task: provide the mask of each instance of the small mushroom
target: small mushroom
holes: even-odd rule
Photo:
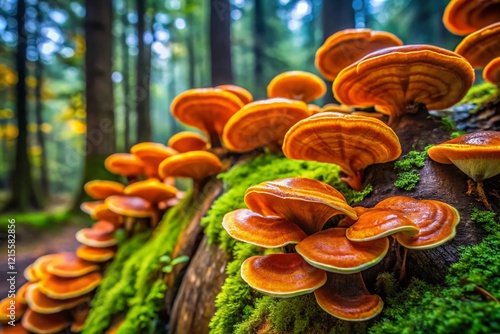
[[[477,183],[477,190],[480,198],[487,208],[491,208],[483,188],[483,181],[500,174],[500,132],[496,131],[481,131],[463,135],[442,143],[433,146],[428,150],[428,154],[431,159],[439,163],[446,164],[453,164]],[[469,189],[468,194],[471,194],[473,190],[473,184],[469,182]]]
[[[89,215],[91,215],[95,212],[94,211],[96,208],[104,203],[101,199],[100,201],[96,201],[84,202],[80,205],[80,209],[85,213]]]
[[[110,210],[109,209],[106,204],[103,203],[95,207],[92,214],[91,213],[91,218],[98,221],[102,220],[105,221],[112,223],[116,228],[120,227],[123,223],[123,216],[114,212]]]
[[[467,59],[474,68],[479,69],[484,67],[495,58],[500,57],[500,22],[496,22],[473,33],[464,38],[460,44],[456,47],[455,52]]]
[[[85,303],[91,300],[90,295],[84,295],[72,298],[62,300],[58,299],[54,299],[47,296],[41,291],[38,284],[32,284],[27,290],[26,297],[29,308],[38,313],[45,314],[51,314],[56,313],[73,308],[83,303]]]
[[[427,110],[436,109],[443,109],[451,106],[460,101],[465,95],[474,82],[474,70],[465,58],[451,51],[430,45],[405,45],[407,46],[392,47],[373,52],[342,70],[337,77],[333,85],[334,94],[337,100],[343,104],[370,107],[375,106],[378,111],[390,116],[389,124],[392,124],[409,110],[412,111],[425,104]]]
[[[27,307],[24,303],[20,303],[18,296],[11,297],[13,298],[8,297],[4,298],[5,299],[0,300],[0,328],[2,328],[2,323],[6,323],[12,320],[11,316],[14,316],[14,320],[19,320],[23,316],[27,309]],[[14,302],[14,304],[11,303]]]
[[[400,46],[404,43],[396,36],[388,32],[365,29],[346,29],[335,33],[328,38],[321,47],[317,50],[315,60],[315,65],[323,77],[330,81],[334,81],[340,71],[351,64],[368,54],[374,51],[389,47]]]
[[[253,101],[253,97],[251,93],[247,90],[239,86],[227,84],[228,85],[221,85],[214,87],[222,90],[232,93],[238,97],[242,102],[243,104],[247,104]]]
[[[82,260],[73,253],[69,252],[60,253],[60,256],[56,258],[47,265],[47,273],[61,277],[77,277],[82,276],[91,272],[97,271],[100,269],[99,266],[94,263]]]
[[[156,226],[158,219],[157,213],[153,207],[152,207],[151,203],[140,197],[134,196],[119,196],[117,195],[106,198],[105,203],[108,208],[112,211],[125,217],[125,230],[132,231],[133,224],[137,219],[144,218],[151,218],[151,226]]]
[[[94,180],[87,182],[84,186],[84,190],[87,194],[94,199],[98,200],[102,200],[109,196],[114,195],[119,195],[123,194],[124,186],[123,184],[117,182],[105,180]]]
[[[256,213],[267,217],[270,216],[281,217],[293,222],[303,231],[308,235],[320,231],[328,219],[336,215],[344,214],[354,219],[358,219],[356,213],[347,203],[343,195],[334,188],[323,182],[306,178],[302,178],[296,177],[264,182],[260,184],[249,187],[246,192],[244,200],[249,209]]]
[[[117,240],[115,237],[115,233],[116,227],[112,223],[105,221],[99,221],[90,228],[85,228],[78,231],[75,236],[78,242],[88,246],[101,248],[104,247],[109,247],[113,246],[117,244]]]
[[[106,158],[104,164],[106,169],[111,173],[125,176],[130,183],[136,181],[139,175],[143,173],[145,168],[144,163],[139,157],[133,154],[125,153],[115,153]]]
[[[148,178],[158,178],[158,167],[161,162],[165,159],[178,153],[177,151],[171,148],[159,143],[149,142],[141,142],[131,147],[130,152],[140,158],[144,163],[144,172]]]
[[[125,195],[139,197],[144,199],[155,206],[160,202],[175,198],[178,191],[175,187],[165,184],[161,182],[156,179],[148,179],[148,180],[136,182],[127,186],[124,191]]]
[[[54,275],[49,275],[40,281],[39,284],[40,291],[47,296],[54,299],[68,299],[78,297],[86,294],[92,291],[100,284],[102,277],[99,272],[92,272],[79,277],[61,277]]]
[[[272,254],[264,256],[254,256],[247,259],[243,262],[241,269],[241,276],[246,283],[256,290],[260,292],[274,297],[287,298],[309,293],[322,286],[326,281],[327,277],[325,271],[316,268],[310,265],[297,253],[288,253],[286,254]]]
[[[179,153],[184,153],[192,151],[201,150],[206,150],[210,148],[210,144],[205,137],[195,132],[189,131],[184,131],[173,135],[168,141],[168,145]]]
[[[308,103],[324,96],[326,92],[326,86],[322,79],[312,73],[301,71],[287,71],[289,72],[284,72],[274,77],[267,87],[267,92],[268,98],[285,98],[295,100],[299,100]]]
[[[76,255],[80,258],[87,261],[100,263],[101,262],[105,262],[111,260],[114,256],[116,252],[116,247],[110,246],[112,247],[93,247],[91,246],[83,245],[78,247],[76,251]]]
[[[483,0],[479,1],[461,0],[451,0],[446,7],[443,17],[443,22],[446,28],[451,32],[457,35],[467,35],[493,23],[500,21],[500,3],[495,0]]]
[[[491,83],[499,87],[500,87],[500,56],[496,58],[495,58],[486,65],[483,71],[483,79],[487,82]]]
[[[26,313],[22,319],[22,326],[29,331],[34,333],[41,334],[46,334],[57,333],[65,329],[65,327],[69,324],[69,320],[65,312],[61,312],[50,314],[44,314],[33,311],[35,310],[28,309]]]
[[[246,105],[231,117],[224,128],[223,137],[223,144],[227,149],[238,152],[243,152],[252,150],[261,147],[269,147],[273,150],[277,150],[281,151],[281,145],[286,133],[292,125],[305,118],[311,115],[306,104],[300,101],[296,101],[282,98],[275,98],[253,102]]]
[[[309,160],[337,164],[346,176],[341,179],[346,182],[355,190],[361,191],[362,187],[364,170],[371,165],[396,160],[401,154],[401,147],[398,137],[392,129],[380,120],[356,115],[325,112],[315,115],[303,120],[292,126],[286,135],[283,145],[283,151],[286,157],[292,159]]]
[[[164,160],[159,167],[159,173],[162,178],[173,177],[190,178],[198,182],[210,176],[215,175],[221,171],[222,167],[220,159],[215,155],[209,152],[203,151],[190,151],[192,152],[183,153],[173,156]]]

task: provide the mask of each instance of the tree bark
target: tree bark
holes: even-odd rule
[[[186,44],[188,59],[188,76],[189,88],[193,88],[196,87],[195,78],[196,69],[195,52],[195,41],[194,43],[195,34],[194,30],[195,20],[194,16],[192,12],[194,7],[194,4],[192,0],[186,0],[186,6],[188,26],[189,30],[186,39]]]
[[[123,75],[123,83],[122,83],[124,98],[124,135],[125,151],[129,151],[131,145],[130,130],[130,126],[131,106],[132,100],[130,94],[130,63],[129,50],[127,42],[127,32],[128,22],[127,18],[128,12],[128,1],[124,0],[124,12],[122,16],[122,41],[123,63],[123,67],[122,71]]]
[[[210,0],[210,42],[211,64],[211,74],[212,86],[214,86],[233,83],[232,63],[231,56],[230,25],[230,7],[229,0]]]
[[[7,206],[7,210],[12,210],[27,211],[34,208],[39,208],[39,202],[35,193],[31,172],[31,164],[28,153],[28,131],[27,126],[28,118],[28,114],[26,102],[26,94],[27,90],[25,81],[27,73],[26,68],[27,36],[25,29],[25,21],[26,5],[24,0],[17,1],[17,12],[16,16],[17,24],[18,41],[16,55],[16,68],[18,77],[18,81],[16,87],[16,115],[18,131],[16,146],[15,162],[12,177],[12,198]]]
[[[150,86],[151,52],[150,46],[145,43],[144,37],[146,30],[146,0],[136,0],[138,20],[137,24],[138,44],[137,76],[136,91],[136,101],[137,123],[137,142],[151,141],[150,101]]]
[[[43,115],[42,91],[43,69],[43,64],[39,56],[39,58],[36,63],[35,72],[36,81],[35,96],[35,114],[37,126],[37,130],[36,134],[38,143],[41,149],[40,168],[40,178],[41,192],[45,199],[49,199],[49,182],[47,164],[47,157],[45,137],[43,131],[42,133]]]
[[[254,20],[253,31],[254,41],[253,45],[254,65],[254,87],[260,90],[267,86],[264,80],[264,74],[263,65],[264,61],[265,29],[265,22],[263,6],[263,0],[254,0]],[[263,99],[266,95],[265,90],[262,95]]]

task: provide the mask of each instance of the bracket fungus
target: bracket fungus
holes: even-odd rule
[[[448,141],[433,146],[428,150],[428,154],[431,159],[442,164],[453,164],[477,183],[477,191],[481,199],[488,209],[490,207],[483,189],[482,181],[500,174],[500,131],[480,131],[472,133],[465,134]],[[470,182],[468,194],[471,194],[473,190],[472,184]]]
[[[51,314],[44,314],[33,311],[35,310],[28,309],[26,313],[22,319],[22,327],[23,327],[30,332],[47,334],[52,333],[56,333],[60,332],[66,328],[70,321],[68,316],[64,312],[60,312]]]
[[[493,84],[500,87],[500,56],[496,58],[495,58],[486,65],[483,71],[483,78],[485,81]]]
[[[151,226],[156,226],[158,220],[157,213],[150,202],[138,196],[122,196],[117,195],[106,198],[105,203],[109,210],[110,210],[125,217],[125,229],[130,232],[136,219],[147,218],[151,218]],[[86,245],[93,246],[88,244]]]
[[[446,28],[451,32],[457,35],[466,35],[474,32],[492,23],[500,21],[500,2],[497,0],[483,0],[479,1],[463,0],[451,0],[446,7],[443,17],[443,22]]]
[[[109,196],[114,195],[119,195],[123,194],[124,185],[118,182],[111,181],[105,180],[94,180],[87,182],[84,186],[84,190],[88,195],[94,199],[98,200],[102,200]]]
[[[105,247],[109,247],[113,246],[117,244],[117,240],[114,235],[116,228],[112,223],[105,221],[99,221],[90,228],[85,228],[78,231],[75,236],[78,242],[88,246],[100,248]]]
[[[184,124],[197,128],[207,134],[211,140],[212,147],[219,147],[219,137],[222,133],[224,127],[230,117],[245,105],[235,94],[221,89],[209,88],[202,89],[190,89],[176,96],[171,105],[171,112],[174,117]]]
[[[431,45],[407,45],[398,47],[392,47],[373,52],[342,70],[334,81],[333,88],[334,94],[337,100],[344,104],[369,107],[374,105],[378,111],[390,116],[390,124],[407,112],[408,107],[410,111],[424,104],[427,109],[443,109],[451,106],[460,101],[465,95],[474,82],[474,73],[473,69],[467,60],[454,52]]]
[[[281,98],[275,98],[253,102],[246,105],[231,117],[224,128],[223,137],[223,144],[227,149],[238,152],[243,152],[252,150],[259,147],[269,147],[273,150],[280,150],[280,148],[286,133],[292,125],[312,114],[304,102]]]
[[[295,124],[286,134],[283,146],[283,151],[286,157],[293,159],[316,161],[337,164],[346,175],[342,180],[350,185],[355,190],[361,190],[364,169],[373,164],[389,162],[397,159],[401,154],[401,146],[398,138],[394,131],[383,122],[375,118],[353,115],[327,112],[314,115]]]
[[[253,97],[251,93],[247,90],[242,87],[235,85],[228,84],[224,85],[220,85],[215,87],[215,88],[230,92],[237,96],[242,102],[245,105],[253,101]]]
[[[200,181],[209,176],[215,175],[220,172],[222,168],[222,164],[219,158],[212,153],[204,151],[190,151],[192,152],[181,153],[166,159],[159,165],[159,173],[162,178],[171,177],[177,177],[190,178],[196,181]]]
[[[324,96],[326,92],[326,86],[322,79],[312,73],[301,71],[287,71],[289,72],[284,72],[274,77],[267,87],[267,92],[268,98],[276,98],[280,97],[295,100],[299,100],[308,103]]]
[[[55,275],[59,277],[78,277],[99,270],[99,266],[94,263],[83,260],[77,257],[75,253],[67,252],[63,253],[59,253],[59,256],[51,261],[47,266],[47,272],[50,274]]]
[[[195,132],[189,131],[184,131],[175,134],[169,139],[168,144],[170,147],[179,153],[184,153],[197,150],[206,150],[210,148],[210,144],[204,136]]]
[[[136,182],[129,185],[125,188],[124,193],[125,195],[139,197],[144,199],[150,203],[155,206],[160,202],[168,200],[175,197],[178,191],[175,187],[165,184],[153,178],[154,179],[150,179]]]
[[[82,276],[69,278],[67,277],[61,277],[54,275],[49,275],[40,281],[39,286],[42,293],[51,298],[56,299],[68,299],[78,297],[86,294],[92,291],[100,284],[102,277],[99,272],[92,272]]]
[[[112,246],[108,247],[95,247],[84,245],[82,245],[77,248],[76,253],[78,257],[84,260],[97,263],[104,262],[111,260],[114,256],[116,252],[116,247]]]
[[[142,142],[135,145],[131,147],[130,152],[141,159],[144,163],[144,172],[148,178],[158,178],[158,167],[161,162],[165,159],[178,153],[175,149],[166,146],[160,143],[150,142]]]
[[[91,299],[89,295],[84,295],[76,297],[63,300],[58,299],[54,299],[47,296],[41,291],[39,285],[35,283],[31,285],[27,288],[26,297],[27,303],[30,309],[38,313],[47,314],[51,314],[59,312],[73,308],[79,305],[87,302]]]
[[[368,54],[374,51],[385,48],[403,45],[403,42],[396,36],[388,32],[371,30],[372,29],[346,29],[337,32],[329,37],[317,51],[315,58],[315,65],[323,77],[330,81],[334,81],[341,70]]]
[[[138,176],[144,172],[144,164],[142,160],[137,156],[133,154],[127,153],[114,153],[105,159],[104,163],[105,167],[109,172],[127,177],[128,181],[132,182],[136,180]]]

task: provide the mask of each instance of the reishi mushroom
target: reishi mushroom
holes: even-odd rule
[[[446,28],[451,32],[457,35],[466,35],[474,32],[492,23],[500,21],[500,3],[496,0],[483,0],[479,1],[461,0],[451,0],[446,7],[443,17],[443,22]]]
[[[179,177],[190,178],[197,182],[202,180],[209,176],[215,175],[220,172],[222,168],[222,164],[219,158],[212,153],[204,151],[190,151],[192,152],[181,153],[166,159],[159,165],[159,173],[162,178],[171,177]]]
[[[105,180],[94,180],[87,182],[84,186],[84,190],[88,195],[94,199],[98,200],[102,200],[109,196],[114,195],[119,195],[123,194],[124,185],[118,182],[111,181]]]
[[[499,87],[500,87],[500,56],[496,58],[495,58],[486,65],[483,71],[483,79],[487,82],[491,83]]]
[[[160,143],[148,142],[141,142],[131,147],[130,152],[141,159],[144,163],[144,172],[148,178],[158,178],[158,167],[161,162],[165,159],[178,153],[177,151]]]
[[[127,153],[114,153],[105,159],[104,163],[105,167],[109,172],[127,177],[128,181],[132,182],[136,181],[137,177],[144,172],[144,162],[137,156],[133,154]]]
[[[189,131],[184,131],[175,134],[169,139],[168,144],[170,147],[179,153],[184,153],[197,150],[206,150],[210,148],[210,144],[205,137],[195,132]]]
[[[224,85],[220,85],[215,87],[215,88],[230,92],[237,96],[242,102],[245,105],[253,101],[253,97],[251,93],[247,90],[242,87],[235,85],[228,84]]]
[[[299,100],[308,103],[325,95],[326,91],[326,86],[322,79],[312,73],[301,71],[287,71],[289,72],[284,72],[274,77],[267,87],[267,92],[268,98],[285,98],[295,100]]]

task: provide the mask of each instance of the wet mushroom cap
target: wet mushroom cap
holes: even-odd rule
[[[378,203],[374,208],[396,211],[403,215],[418,226],[419,232],[417,236],[411,237],[398,232],[395,237],[400,244],[406,248],[411,249],[418,249],[422,250],[434,248],[441,245],[454,237],[456,233],[456,227],[460,221],[460,217],[458,211],[453,207],[443,202],[434,200],[419,200],[404,196],[394,196],[386,199]]]
[[[22,319],[22,326],[29,331],[40,334],[46,334],[57,333],[65,329],[65,328],[69,322],[69,320],[64,312],[60,312],[52,314],[44,314],[33,311],[35,310],[28,309],[26,313]]]
[[[138,218],[146,218],[151,217],[154,213],[152,206],[149,202],[144,199],[140,197],[134,196],[111,196],[105,199],[105,203],[110,210],[116,213],[120,214],[124,216]]]
[[[419,229],[417,225],[403,215],[393,211],[381,209],[371,209],[359,216],[359,219],[351,226],[346,231],[346,237],[350,240],[360,242],[373,240],[395,234],[399,232],[411,237],[416,237],[419,233]]]
[[[123,184],[117,182],[105,180],[94,180],[87,182],[84,186],[84,191],[91,197],[97,200],[102,200],[109,196],[114,195],[119,195],[123,194],[123,191],[125,187]]]
[[[165,159],[178,153],[176,150],[160,143],[150,142],[143,142],[135,145],[131,147],[130,152],[135,155],[139,157],[144,163],[145,172],[148,177],[153,178],[158,177],[158,167],[161,162]]]
[[[475,77],[473,69],[466,59],[451,51],[430,45],[408,45],[397,47],[392,47],[373,52],[341,71],[335,81],[333,87],[334,94],[337,100],[344,104],[369,107],[374,105],[378,111],[388,115],[392,118],[397,118],[403,115],[409,105],[425,105],[428,110],[443,109],[452,106],[463,98],[473,83]]]
[[[473,67],[477,69],[485,67],[489,63],[495,58],[500,57],[500,22],[497,22],[471,34],[464,38],[460,44],[456,47],[455,52],[461,55],[468,60]]]
[[[78,247],[76,251],[76,255],[80,258],[87,261],[94,262],[105,262],[113,258],[116,252],[116,247],[94,247],[83,245]]]
[[[285,254],[272,254],[264,256],[252,256],[244,261],[241,268],[241,278],[254,289],[260,292],[274,297],[287,298],[309,293],[323,285],[327,280],[326,272],[309,265],[301,256],[296,253],[289,253]]]
[[[32,332],[30,332],[25,328],[21,325],[17,325],[15,326],[3,326],[2,330],[2,334],[29,334]]]
[[[114,224],[106,221],[99,221],[90,228],[85,228],[78,231],[75,236],[78,242],[88,246],[95,247],[108,247],[113,246],[117,244],[117,240],[114,233],[116,228]]]
[[[85,303],[91,300],[90,295],[83,295],[78,297],[62,300],[54,299],[47,296],[42,292],[37,284],[32,284],[27,290],[27,302],[29,306],[33,311],[44,314],[51,314],[59,312],[73,308],[83,303]]]
[[[500,131],[480,131],[462,135],[451,140],[433,146],[428,150],[428,154],[431,159],[442,164],[453,164],[475,181],[479,182],[492,177],[500,173]]]
[[[283,218],[277,217],[265,217],[246,209],[239,209],[228,213],[224,216],[222,224],[224,228],[232,238],[241,241],[267,248],[276,248],[284,246],[288,244],[295,244],[304,239],[307,235],[294,223]]]
[[[190,89],[178,95],[173,101],[171,105],[171,112],[174,117],[184,124],[198,128],[210,136],[221,135],[224,127],[226,123],[233,114],[243,107],[243,103],[237,96],[230,92],[219,89],[209,88],[204,88],[200,89]]]
[[[249,151],[259,147],[265,147],[274,143],[281,145],[286,133],[292,125],[305,118],[311,115],[307,105],[301,101],[297,101],[281,98],[275,98],[253,102],[246,105],[231,117],[224,128],[223,137],[223,143],[225,147],[232,151],[241,152]]]
[[[500,21],[500,2],[497,0],[483,0],[479,1],[463,0],[451,0],[446,7],[443,17],[443,23],[448,30],[454,34],[459,35],[467,35],[495,22]]]
[[[337,227],[321,231],[307,237],[296,246],[296,251],[310,264],[315,267],[331,272],[345,274],[356,273],[371,267],[380,262],[387,253],[389,246],[389,241],[387,237],[382,238],[370,241],[358,242],[353,242],[345,237],[346,229]]]
[[[228,85],[221,85],[214,87],[232,93],[238,97],[242,102],[243,104],[247,104],[253,101],[253,97],[251,93],[247,90],[239,86],[227,84]]]
[[[267,92],[268,98],[284,98],[303,101],[307,103],[322,97],[326,92],[326,86],[322,79],[312,73],[301,71],[287,71],[289,72],[284,72],[274,77],[267,87]]]
[[[315,63],[316,67],[324,78],[330,81],[334,81],[340,71],[351,64],[368,54],[374,51],[385,48],[403,45],[403,42],[396,36],[388,32],[365,29],[344,29],[330,36],[316,52]]]
[[[246,191],[244,200],[249,209],[263,216],[272,216],[284,218],[295,223],[308,235],[320,231],[328,219],[339,214],[344,214],[349,216],[354,219],[358,219],[356,213],[347,203],[343,195],[334,188],[323,182],[306,178],[287,178],[278,180],[264,182],[250,187]]]
[[[175,134],[169,139],[168,144],[171,148],[175,150],[179,153],[185,153],[190,151],[201,150],[205,150],[210,148],[210,144],[205,137],[195,132],[189,131],[184,131]]]
[[[106,169],[110,172],[114,174],[122,175],[127,176],[132,176],[141,174],[144,170],[144,162],[137,156],[133,154],[125,153],[115,153],[106,158],[104,164]]]
[[[491,83],[495,85],[500,86],[500,56],[491,61],[487,64],[483,71],[483,79],[487,82]]]
[[[50,262],[47,266],[47,272],[53,275],[61,277],[78,277],[100,269],[98,265],[81,259],[77,257],[75,253],[66,252],[64,253],[59,253],[62,255]]]
[[[124,191],[125,195],[132,196],[136,196],[144,199],[152,204],[156,204],[160,202],[168,200],[175,197],[178,191],[175,187],[165,184],[161,182],[156,179],[147,179],[149,180],[135,182],[127,186]]]
[[[283,145],[283,154],[290,159],[309,160],[337,164],[348,177],[359,180],[355,183],[360,183],[364,169],[372,164],[383,163],[395,160],[401,155],[401,145],[395,132],[383,122],[377,119],[354,115],[326,112],[315,115],[303,120],[292,126],[286,135]],[[355,190],[359,190],[361,184],[357,185],[350,184]]]
[[[178,177],[191,178],[195,180],[201,180],[209,176],[218,174],[222,168],[222,164],[219,158],[212,153],[204,151],[190,151],[192,152],[182,153],[166,159],[159,165],[159,173],[162,178],[169,177]]]
[[[102,279],[100,272],[92,272],[90,273],[79,277],[73,278],[60,277],[53,275],[49,275],[38,283],[42,293],[51,298],[64,300],[81,296],[93,291],[100,283]]]

